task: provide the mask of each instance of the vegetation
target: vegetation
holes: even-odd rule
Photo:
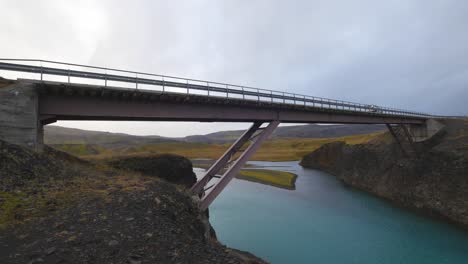
[[[226,151],[230,144],[216,144],[202,143],[180,142],[161,142],[161,143],[138,146],[128,148],[112,149],[101,147],[86,147],[78,145],[71,146],[67,144],[51,145],[60,150],[88,159],[108,159],[117,156],[143,156],[161,154],[165,153],[181,155],[191,159],[198,158],[217,159]],[[377,137],[382,135],[383,132],[370,133],[372,134],[356,135],[334,138],[321,138],[317,139],[297,138],[281,138],[268,141],[263,144],[257,153],[253,156],[252,160],[271,161],[286,161],[299,160],[306,154],[318,148],[324,144],[336,141],[342,141],[352,145],[357,144],[365,143]]]
[[[202,135],[194,135],[181,138],[171,138],[156,136],[140,136],[116,133],[83,130],[56,126],[46,126],[44,140],[46,144],[75,144],[98,145],[110,148],[130,147],[155,144],[165,142],[182,142],[220,144],[234,142],[239,136],[243,134],[244,130],[228,131],[223,131]],[[272,139],[287,138],[326,138],[339,137],[353,135],[367,134],[385,130],[385,126],[381,125],[361,125],[357,124],[345,125],[326,125],[311,124],[307,125],[285,126],[279,127],[273,132]]]
[[[237,178],[261,183],[287,189],[295,189],[295,181],[298,175],[289,172],[268,170],[260,169],[245,169],[241,170]]]
[[[59,144],[57,145],[53,145],[55,148],[73,155],[76,156],[83,156],[101,154],[112,154],[112,151],[101,146],[88,144]]]
[[[280,139],[272,141],[268,141],[264,143],[256,154],[254,155],[253,160],[270,161],[283,161],[300,160],[305,155],[325,144],[336,141],[342,141],[352,145],[357,144],[365,143],[382,134],[382,132],[379,132],[370,134],[348,136],[335,138],[309,139],[300,138]]]
[[[29,201],[24,194],[25,193],[19,192],[14,193],[12,192],[0,192],[0,230],[6,228],[8,224],[17,218],[19,209],[25,204],[29,205]]]
[[[125,190],[135,188],[149,180],[139,174],[118,170],[103,164],[94,165],[62,152],[46,147],[43,152],[39,153],[26,148],[0,141],[0,231],[7,229],[17,224],[25,223],[35,218],[49,215],[58,210],[75,206],[76,201],[87,199],[101,198],[105,199],[109,193],[115,190]]]
[[[26,185],[21,187],[21,190],[9,191],[4,191],[0,192],[0,231],[4,229],[18,224],[27,222],[38,217],[42,217],[56,211],[75,206],[76,201],[90,200],[95,199],[106,201],[109,194],[117,190],[122,191],[135,191],[145,189],[145,184],[159,180],[143,176],[137,173],[132,173],[125,171],[117,170],[100,164],[100,165],[92,167],[83,167],[83,171],[87,174],[91,173],[90,177],[83,175],[77,175],[71,178],[57,181],[50,179],[45,183],[39,184],[35,181],[28,181]]]

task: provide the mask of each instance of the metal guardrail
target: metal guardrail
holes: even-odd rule
[[[230,84],[162,75],[116,69],[60,62],[54,61],[27,59],[0,59],[0,70],[38,74],[38,79],[44,81],[51,76],[59,76],[67,78],[65,82],[79,84],[73,78],[104,81],[100,85],[107,87],[109,82],[126,83],[135,84],[134,89],[149,90],[153,90],[157,87],[163,93],[177,92],[172,89],[182,89],[182,93],[202,95],[216,97],[235,98],[252,101],[292,105],[298,105],[306,107],[315,107],[323,109],[328,109],[389,115],[394,116],[420,117],[424,118],[434,116],[429,114],[386,107],[323,98],[278,91],[257,88]],[[142,85],[154,87],[152,89],[142,89]],[[114,87],[119,85],[111,85]]]

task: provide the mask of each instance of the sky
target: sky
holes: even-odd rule
[[[203,1],[107,0],[81,0],[77,1],[49,0],[34,1],[16,0],[0,0],[2,15],[0,22],[0,58],[29,58],[61,61],[209,80],[398,108],[443,115],[468,115],[468,1],[461,0],[329,1],[308,0],[300,1],[244,0]],[[133,122],[105,122],[63,121],[55,124],[69,127],[143,135],[182,136],[232,129],[246,128],[250,124],[214,123]]]

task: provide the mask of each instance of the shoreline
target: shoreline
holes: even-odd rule
[[[255,178],[247,177],[240,175],[236,176],[237,179],[258,183],[275,187],[288,190],[294,190],[296,189],[296,185],[295,183],[297,179],[298,176],[295,174],[293,174],[292,179],[292,187],[288,187],[283,185],[272,183],[273,182],[264,181]]]
[[[278,188],[289,190],[296,190],[296,182],[298,175],[294,173],[280,170],[269,169],[270,166],[267,167],[259,166],[252,164],[247,164],[239,173],[236,177],[238,179],[257,183],[267,185]],[[191,159],[194,168],[206,170],[215,162],[215,160],[207,159]],[[267,178],[272,177],[269,179]]]

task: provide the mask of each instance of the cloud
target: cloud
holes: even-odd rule
[[[439,114],[468,114],[466,103],[468,96],[468,32],[465,27],[468,23],[468,2],[452,0],[444,1],[276,1],[143,1],[36,1],[0,0],[0,4],[6,15],[2,21],[3,40],[0,44],[1,57],[36,57],[62,60],[226,82],[346,100],[383,105]],[[156,123],[142,126],[142,133],[172,134],[174,125]],[[125,130],[132,125],[123,123],[101,123],[111,130]],[[197,132],[212,131],[213,124],[199,124]],[[230,125],[218,128],[238,128]]]
[[[49,0],[45,1],[5,0],[0,0],[0,7],[2,11],[0,53],[3,58],[25,58],[48,59],[82,62],[88,62],[95,49],[102,31],[106,30],[106,15],[102,6],[95,1],[90,0],[78,1],[71,1]]]

